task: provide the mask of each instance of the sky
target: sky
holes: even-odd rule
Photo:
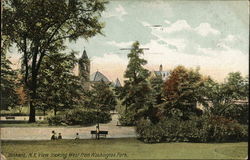
[[[181,0],[177,1],[165,0],[111,0],[102,15],[101,21],[106,23],[103,31],[104,35],[97,35],[91,38],[87,41],[83,39],[79,39],[75,42],[67,42],[68,49],[77,51],[81,57],[84,47],[91,61],[91,72],[100,71],[112,81],[118,78],[122,81],[124,80],[123,75],[128,63],[127,55],[130,50],[119,50],[122,48],[127,48],[131,46],[134,41],[139,41],[141,47],[149,48],[149,50],[145,50],[142,58],[146,59],[148,63],[145,67],[151,71],[158,70],[161,63],[163,66],[163,70],[171,70],[178,65],[182,65],[188,68],[194,68],[199,67],[202,74],[209,75],[217,81],[223,81],[229,72],[234,72],[239,71],[244,75],[248,75],[249,69],[249,1],[187,1]],[[154,25],[161,25],[161,27],[154,27]]]

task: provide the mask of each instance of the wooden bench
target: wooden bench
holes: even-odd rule
[[[99,131],[99,136],[104,136],[106,139],[106,135],[108,134],[108,131]],[[96,135],[97,137],[97,131],[95,130],[93,130],[89,133],[91,133],[93,139],[93,135]]]
[[[5,118],[9,120],[15,120],[15,116],[6,116]]]

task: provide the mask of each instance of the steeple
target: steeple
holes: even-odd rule
[[[88,59],[88,57],[85,49],[84,47],[83,55],[82,53],[81,59]]]
[[[87,55],[85,48],[84,49],[83,53],[80,59],[79,60],[79,75],[83,82],[89,82],[90,74],[90,61]]]
[[[117,78],[115,82],[115,87],[121,87],[121,84],[118,78]]]
[[[163,70],[163,68],[162,63],[159,68],[159,71],[162,72]]]

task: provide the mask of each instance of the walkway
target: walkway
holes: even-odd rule
[[[1,128],[1,139],[4,140],[48,140],[50,139],[52,130],[53,130],[57,133],[62,133],[63,140],[64,139],[74,139],[76,133],[80,133],[79,134],[80,139],[90,139],[91,137],[90,130],[95,130],[95,126],[92,126],[88,127],[76,127],[78,128],[70,127],[7,127]],[[110,123],[106,124],[100,124],[100,130],[106,130],[110,133],[107,136],[107,138],[119,138],[132,137],[136,137],[136,135],[134,127],[128,127],[116,126],[116,125],[118,121],[118,114],[117,116],[116,114],[112,116],[112,120]]]

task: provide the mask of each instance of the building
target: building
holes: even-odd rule
[[[98,71],[97,71],[90,76],[90,81],[93,82],[100,82],[101,81],[106,82],[110,82],[108,78],[100,72]]]
[[[170,72],[168,71],[163,71],[163,67],[162,64],[161,64],[158,71],[153,71],[152,74],[153,72],[153,76],[158,76],[163,77],[161,78],[165,81],[168,77],[170,74]]]
[[[105,75],[98,71],[90,75],[90,61],[88,57],[85,48],[83,52],[83,53],[78,62],[79,66],[78,68],[79,72],[78,71],[79,75],[77,76],[79,76],[83,84],[85,89],[90,89],[91,84],[97,83],[102,81],[108,83],[112,83]],[[118,78],[117,78],[114,85],[116,87],[121,86],[121,84]]]

